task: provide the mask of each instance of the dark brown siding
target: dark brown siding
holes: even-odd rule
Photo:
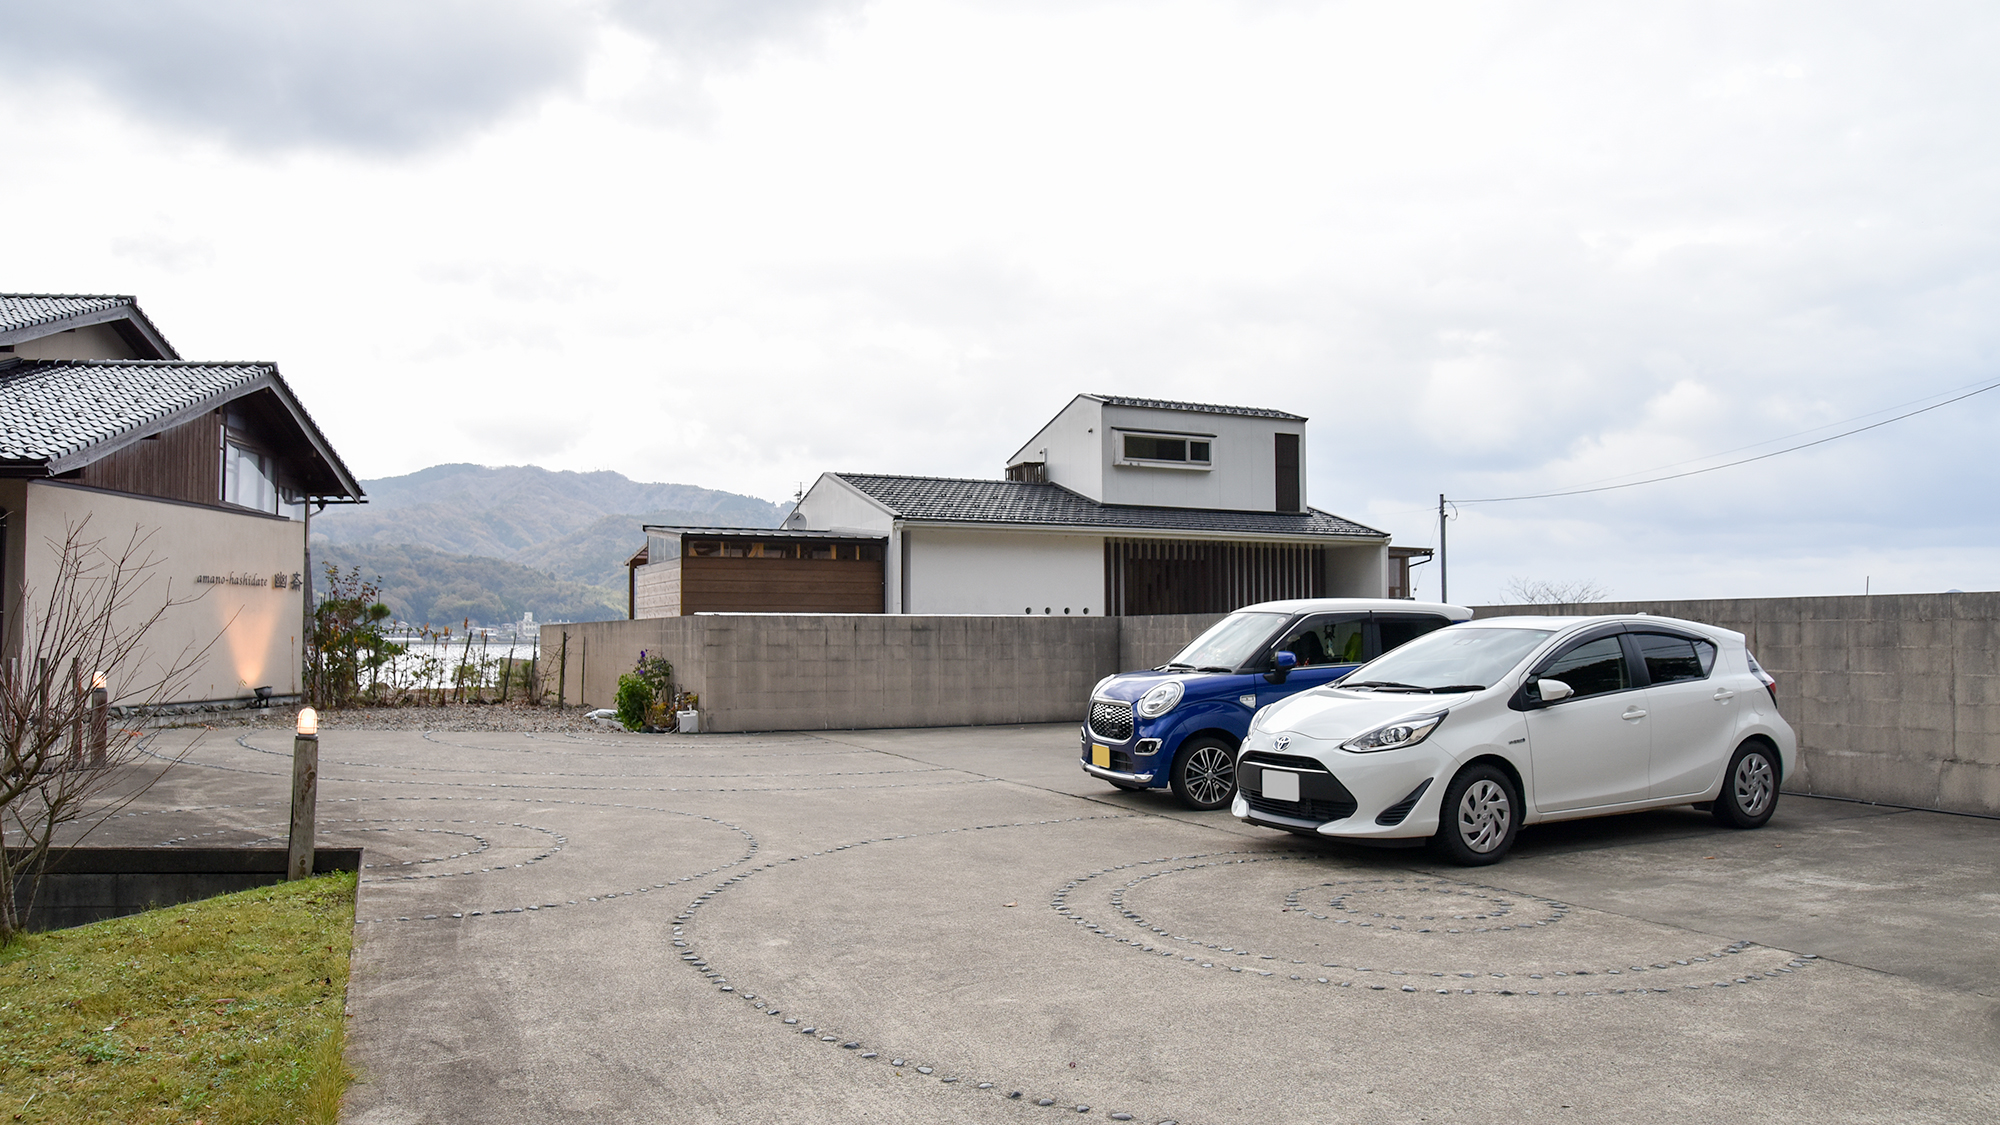
[[[87,486],[126,493],[215,505],[220,502],[221,440],[221,417],[210,413],[123,448],[83,468],[74,480]]]
[[[1108,613],[1119,616],[1229,612],[1244,605],[1271,600],[1326,596],[1326,548],[1308,545],[1162,540],[1110,540],[1105,541],[1105,569]]]
[[[808,612],[881,613],[884,607],[884,564],[880,561],[707,557],[681,558],[681,614],[688,615],[700,612]]]

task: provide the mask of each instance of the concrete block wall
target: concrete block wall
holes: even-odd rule
[[[1199,614],[1141,616],[1117,618],[1121,625],[1119,647],[1118,670],[1156,668],[1170,660],[1193,639],[1226,615],[1218,613]]]
[[[1785,784],[1787,790],[1949,811],[2000,815],[2000,593],[1979,593],[1607,603],[1571,611],[1595,613],[1645,612],[1719,625],[1745,634],[1749,648],[1778,682],[1779,708],[1801,738],[1801,766]],[[1477,617],[1540,612],[1536,607],[1479,607]]]
[[[844,729],[1081,721],[1093,683],[1120,668],[1120,619],[1097,617],[763,614],[703,614],[687,617],[543,626],[543,660],[562,662],[563,635],[569,636],[563,694],[567,702],[598,708],[613,704],[618,676],[632,668],[642,649],[673,661],[679,687],[700,694],[704,728],[716,731]]]

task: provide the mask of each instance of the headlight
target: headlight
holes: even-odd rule
[[[1137,703],[1136,708],[1140,715],[1150,718],[1162,715],[1173,709],[1183,697],[1183,685],[1177,681],[1170,681],[1161,684],[1148,691]]]
[[[1422,742],[1439,725],[1447,712],[1410,717],[1382,726],[1344,742],[1340,748],[1351,752],[1362,753],[1376,752],[1402,748]]]

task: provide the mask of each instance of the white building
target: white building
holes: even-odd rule
[[[883,543],[882,607],[888,613],[957,614],[1139,614],[1217,612],[1276,597],[1381,596],[1408,582],[1392,574],[1388,534],[1312,507],[1307,503],[1305,417],[1275,410],[1080,394],[1008,459],[1004,481],[840,473],[822,474],[784,523],[784,531],[840,535]]]

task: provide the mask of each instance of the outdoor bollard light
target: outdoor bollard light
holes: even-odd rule
[[[108,691],[104,674],[100,672],[93,675],[93,683],[89,698],[89,764],[93,767],[101,767],[106,764],[108,749]]]
[[[298,712],[294,752],[287,879],[308,878],[313,872],[318,749],[317,714],[313,708],[305,707]]]

